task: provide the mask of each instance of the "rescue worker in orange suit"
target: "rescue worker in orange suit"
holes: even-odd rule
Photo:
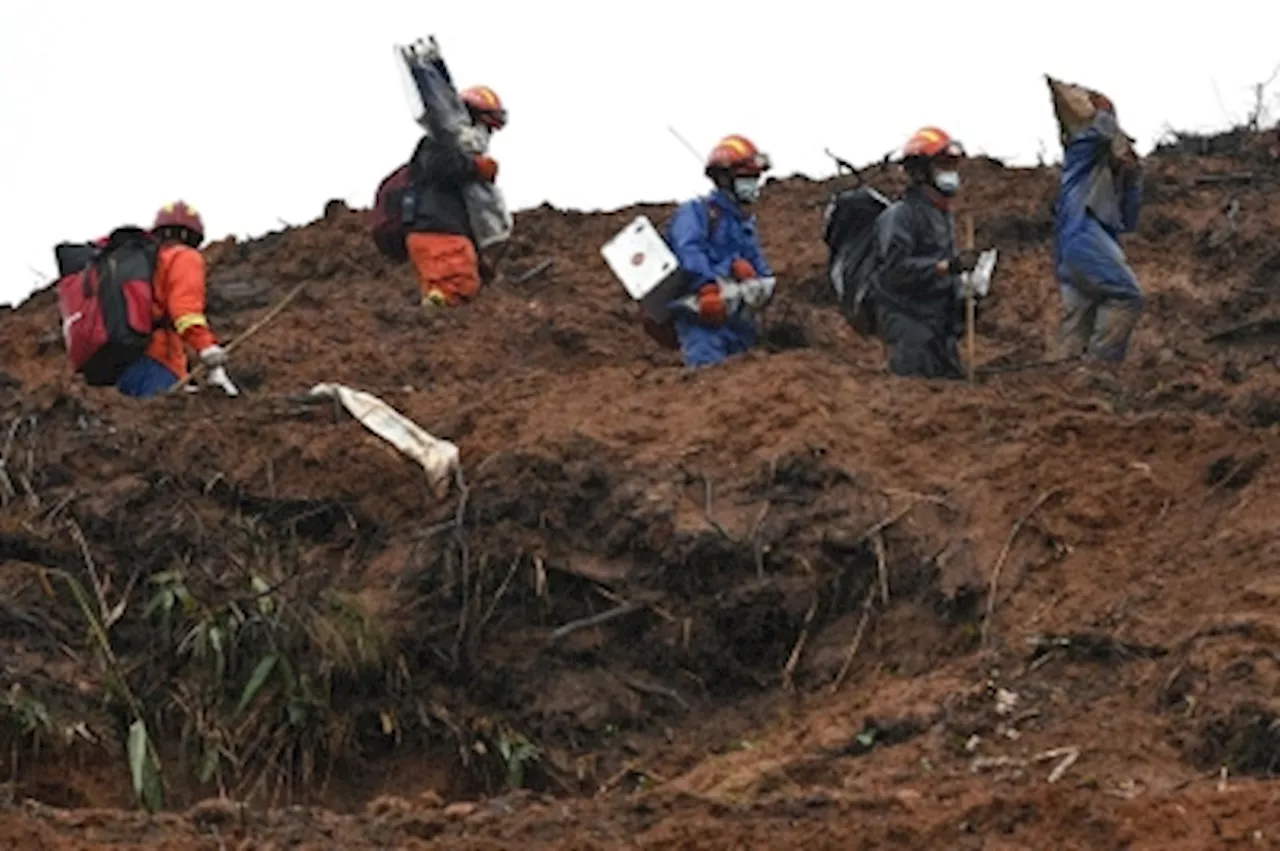
[[[490,269],[484,268],[472,235],[467,208],[461,190],[470,181],[495,182],[499,164],[486,153],[470,156],[449,142],[424,136],[415,150],[410,163],[410,173],[416,199],[406,242],[408,253],[418,275],[424,310],[431,315],[442,307],[457,305],[476,296],[484,279],[491,277]],[[484,140],[484,151],[490,134],[502,129],[507,124],[507,113],[497,94],[487,87],[479,86],[464,90],[459,96],[470,116],[475,130]]]
[[[952,201],[961,186],[957,167],[965,152],[962,146],[939,128],[925,127],[912,136],[903,148],[903,163],[909,182],[903,197],[884,210],[875,222],[875,254],[869,277],[869,295],[874,305],[877,332],[888,349],[890,372],[896,375],[927,378],[962,378],[965,373],[959,360],[958,343],[964,320],[961,273],[974,270],[978,256],[974,251],[957,251]]]
[[[668,242],[688,281],[688,293],[694,296],[697,312],[676,314],[675,329],[686,367],[718,365],[728,357],[746,352],[755,345],[758,333],[754,316],[747,304],[727,305],[720,280],[748,283],[768,279],[767,297],[771,298],[773,271],[763,254],[755,217],[746,210],[759,199],[761,177],[770,166],[769,158],[751,141],[737,134],[721,139],[709,156],[704,171],[716,187],[710,195],[683,203],[673,215],[666,234]]]
[[[158,328],[153,334],[145,354],[128,367],[117,383],[117,388],[126,395],[137,397],[151,397],[166,391],[187,375],[187,346],[196,351],[201,361],[210,369],[225,365],[227,356],[210,329],[206,316],[206,267],[204,258],[198,249],[204,238],[204,225],[197,211],[181,200],[163,207],[157,214],[152,231],[159,243],[153,282],[153,314]]]

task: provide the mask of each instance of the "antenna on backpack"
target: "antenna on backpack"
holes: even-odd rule
[[[667,129],[681,144],[700,165],[702,165],[703,158],[693,146],[672,126],[668,125]]]
[[[863,178],[859,169],[854,166],[848,161],[835,154],[828,148],[824,148],[824,153],[835,162],[837,169],[837,176],[850,175],[855,179],[855,186],[861,186],[863,183]]]

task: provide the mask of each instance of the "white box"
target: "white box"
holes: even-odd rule
[[[617,277],[633,300],[638,301],[656,322],[665,322],[669,314],[667,303],[683,295],[685,276],[675,256],[657,230],[646,216],[640,215],[601,248],[601,253],[613,273]]]

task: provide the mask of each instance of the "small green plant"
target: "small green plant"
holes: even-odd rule
[[[177,718],[181,728],[182,763],[201,784],[216,783],[219,792],[241,798],[260,788],[270,792],[306,789],[354,745],[355,715],[342,702],[353,690],[374,698],[385,714],[403,678],[390,658],[379,626],[354,597],[306,580],[297,537],[254,518],[237,517],[220,537],[225,564],[197,563],[194,555],[182,555],[142,583],[142,603],[133,609],[134,619],[150,628],[130,631],[130,658],[145,657],[147,664],[123,666],[107,632],[126,615],[124,599],[106,618],[107,605],[94,599],[75,576],[62,573],[84,618],[92,650],[104,668],[108,698],[119,698],[128,708],[127,755],[134,789],[140,802],[152,811],[164,804],[164,782],[154,742]],[[513,760],[528,758],[517,748]]]
[[[54,726],[47,707],[43,702],[26,692],[20,683],[15,682],[5,694],[0,704],[8,715],[17,723],[24,735],[30,736],[38,740],[41,734],[52,733]]]
[[[497,746],[498,751],[506,766],[506,778],[508,787],[512,789],[522,788],[524,784],[525,770],[527,764],[538,761],[541,756],[541,749],[522,734],[505,727],[499,732]]]

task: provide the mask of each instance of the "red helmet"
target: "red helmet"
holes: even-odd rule
[[[475,86],[461,91],[459,98],[474,114],[478,120],[493,130],[500,130],[507,124],[507,113],[498,95],[490,88],[486,86]]]
[[[908,140],[903,149],[904,160],[918,157],[929,158],[940,156],[961,157],[965,155],[964,147],[944,131],[935,127],[926,127],[919,130]]]
[[[706,163],[706,171],[708,176],[717,171],[727,171],[735,176],[758,176],[771,167],[771,162],[768,156],[760,151],[755,144],[744,136],[735,134],[727,136],[720,140],[710,153]]]
[[[168,227],[178,227],[185,228],[196,236],[199,240],[203,240],[205,231],[201,217],[195,209],[185,202],[180,200],[162,207],[157,213],[152,230]]]

